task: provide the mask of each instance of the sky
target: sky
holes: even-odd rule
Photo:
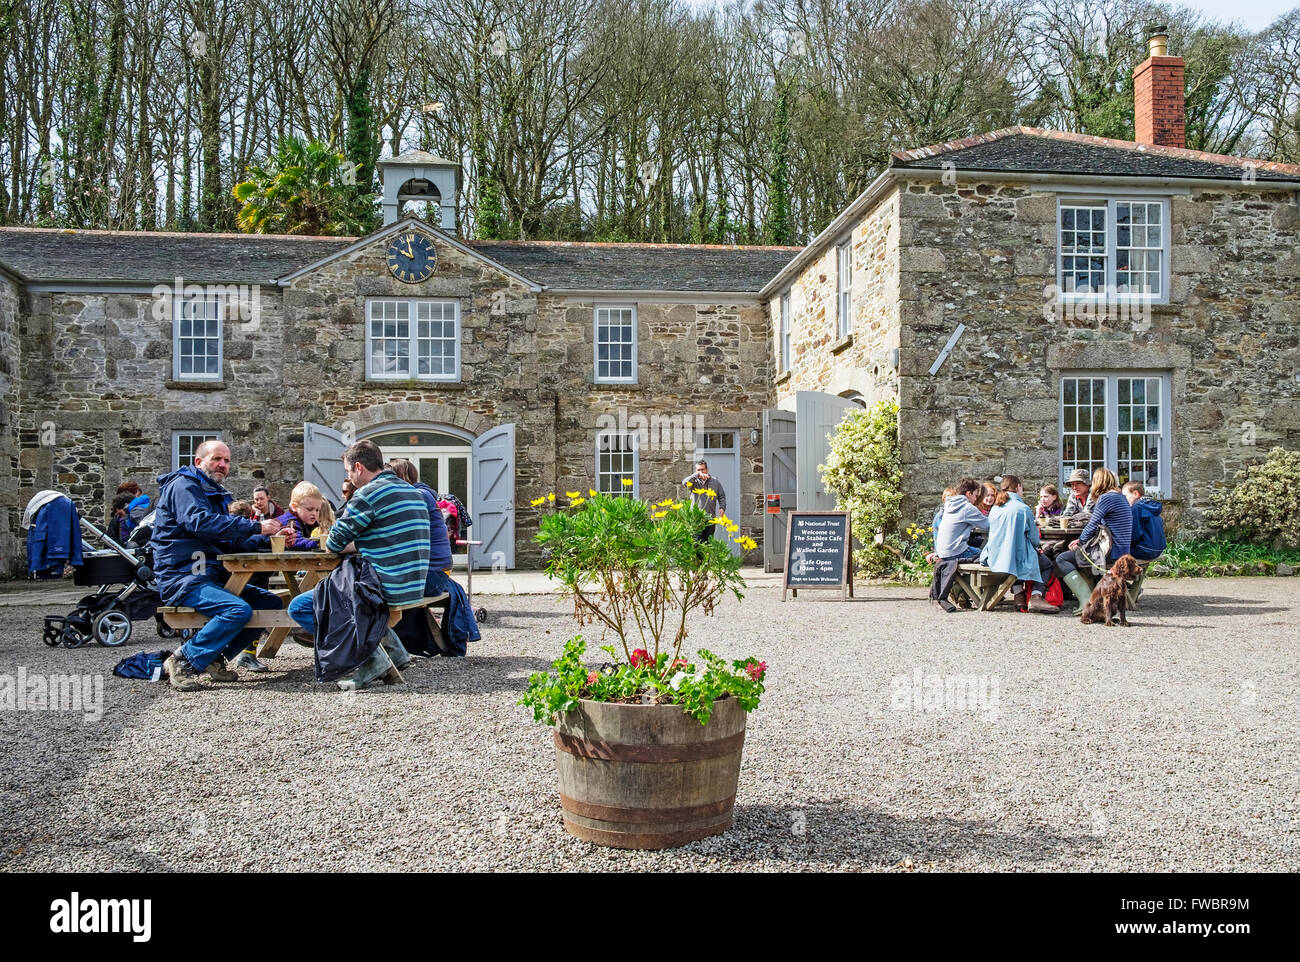
[[[1300,5],[1300,0],[1226,0],[1185,0],[1179,5],[1193,8],[1217,19],[1230,22],[1241,22],[1248,30],[1257,31],[1266,27],[1283,14]]]

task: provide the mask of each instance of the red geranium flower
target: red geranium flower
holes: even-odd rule
[[[767,667],[765,661],[751,661],[745,665],[745,670],[754,681],[761,681],[765,673]]]
[[[685,670],[688,666],[688,661],[684,658],[679,657],[671,664],[671,670]]]
[[[639,648],[632,651],[630,658],[631,667],[649,667],[654,664],[654,660],[650,655],[647,650]]]
[[[599,676],[597,672],[591,670],[587,677],[587,685],[594,685],[597,681]]]

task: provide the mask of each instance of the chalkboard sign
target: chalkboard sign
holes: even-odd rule
[[[782,601],[786,600],[786,590],[797,598],[799,589],[840,590],[842,601],[853,594],[852,576],[850,512],[791,511],[788,516]]]

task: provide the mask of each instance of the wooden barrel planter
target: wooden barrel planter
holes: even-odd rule
[[[578,708],[557,719],[554,736],[565,830],[579,838],[612,848],[659,849],[678,846],[729,830],[740,770],[746,714],[733,697],[717,700],[708,725],[702,725],[675,706],[605,703],[580,700]]]

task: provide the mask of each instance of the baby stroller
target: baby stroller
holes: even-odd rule
[[[134,621],[154,617],[158,635],[164,638],[177,637],[183,633],[166,625],[157,609],[161,603],[154,580],[150,539],[154,517],[151,512],[132,532],[125,547],[83,518],[79,520],[82,530],[104,545],[102,549],[83,552],[83,564],[74,569],[74,584],[83,587],[98,587],[98,591],[81,599],[76,608],[66,616],[45,616],[43,642],[52,647],[80,648],[93,640],[107,647],[120,647],[131,638]]]

